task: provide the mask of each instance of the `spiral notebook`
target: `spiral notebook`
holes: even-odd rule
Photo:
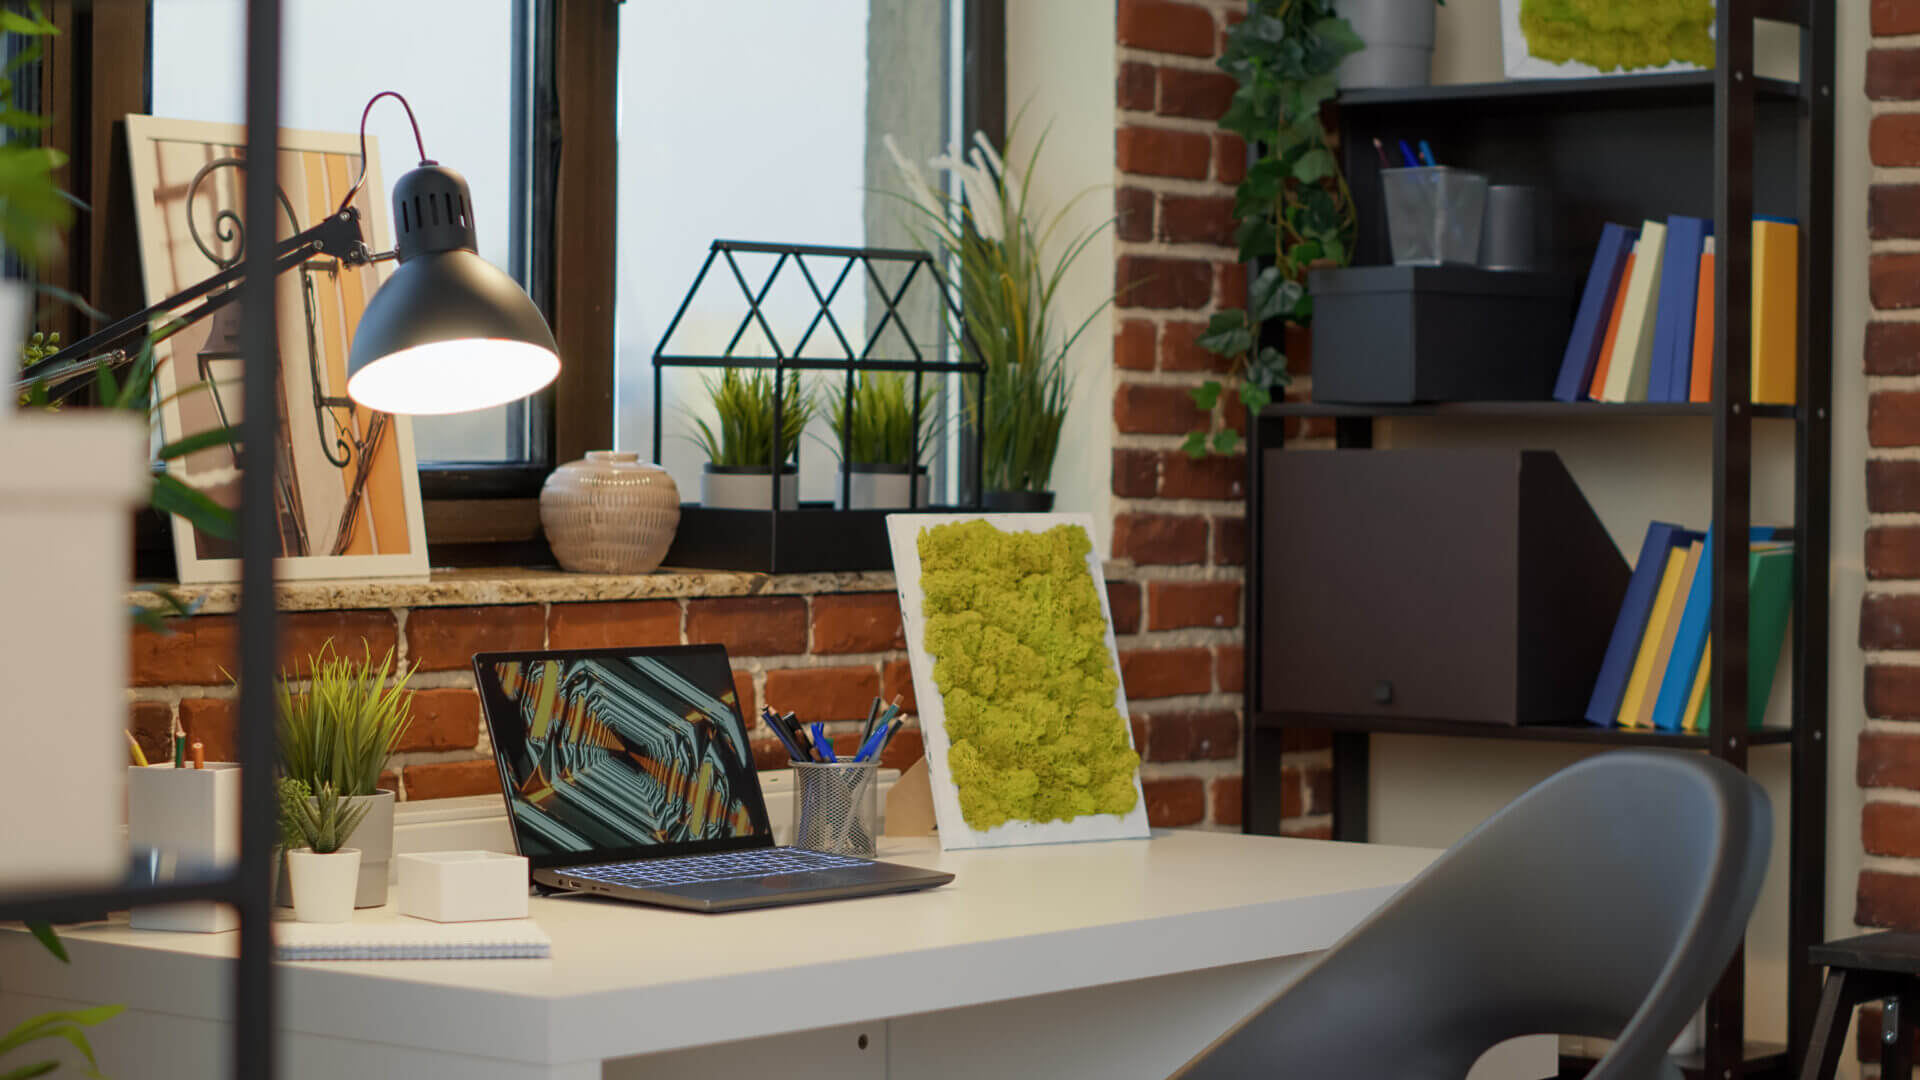
[[[401,917],[395,920],[330,924],[277,921],[273,927],[277,961],[317,961],[503,959],[548,958],[551,954],[551,940],[533,920],[505,920],[486,922],[443,924]]]

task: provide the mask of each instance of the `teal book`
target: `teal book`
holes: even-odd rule
[[[1711,611],[1713,532],[1709,527],[1704,550],[1683,609],[1666,670],[1660,681],[1658,694],[1651,718],[1656,729],[1675,732],[1681,729],[1691,688],[1706,646]],[[1755,526],[1749,532],[1750,543],[1771,541],[1778,530],[1771,527]]]
[[[1748,728],[1761,728],[1783,652],[1791,613],[1794,549],[1788,544],[1757,547],[1750,555],[1749,594]],[[1710,729],[1711,703],[1703,699],[1696,722],[1697,730],[1704,732]]]

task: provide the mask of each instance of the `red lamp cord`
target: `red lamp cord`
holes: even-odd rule
[[[346,210],[363,187],[367,174],[367,153],[366,132],[368,119],[373,108],[381,99],[390,97],[396,100],[405,109],[416,140],[416,146],[423,165],[432,163],[427,157],[418,124],[410,105],[401,93],[389,90],[374,94],[363,111],[359,133],[361,167],[359,175],[340,204],[340,210]]]

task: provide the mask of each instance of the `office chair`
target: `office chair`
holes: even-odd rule
[[[1176,1075],[1191,1080],[1250,1077],[1461,1080],[1484,1051],[1512,1037],[1549,1033],[1614,1038],[1588,1080],[1680,1080],[1666,1051],[1707,997],[1742,938],[1762,881],[1771,841],[1771,810],[1762,788],[1738,770],[1716,759],[1662,751],[1629,751],[1596,756],[1561,771],[1521,796],[1447,851],[1281,994],[1229,1031]]]

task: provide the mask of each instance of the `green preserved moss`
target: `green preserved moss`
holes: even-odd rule
[[[1714,21],[1714,0],[1521,0],[1520,24],[1532,56],[1552,62],[1582,62],[1603,72],[1664,66],[1675,61],[1711,68],[1715,62],[1715,46],[1710,32]]]
[[[1048,822],[1095,814],[1127,814],[1138,800],[1134,779],[1139,762],[1116,704],[1118,686],[1096,584],[1086,561],[1092,545],[1084,527],[1061,525],[1042,533],[1004,532],[980,520],[924,528],[917,537],[926,621],[925,643],[944,708],[949,767],[966,823],[980,831],[1011,821]]]

